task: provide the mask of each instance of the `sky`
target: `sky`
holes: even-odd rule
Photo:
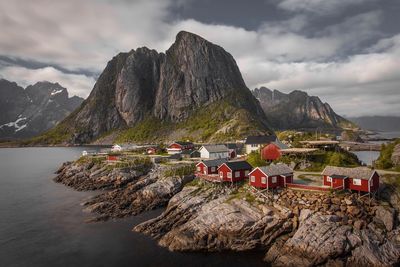
[[[0,40],[0,78],[8,79],[24,86],[45,80],[59,83],[68,89],[71,95],[88,96],[97,78],[111,58],[118,53],[144,46],[163,52],[172,44],[177,33],[182,30],[193,32],[222,47],[234,56],[249,89],[263,86],[288,93],[294,90],[303,90],[329,103],[337,113],[346,116],[379,115],[400,115],[400,0],[253,0],[249,1],[227,0],[92,0],[0,0],[0,21],[2,36]]]

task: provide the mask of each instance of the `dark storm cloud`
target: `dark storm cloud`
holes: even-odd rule
[[[305,90],[312,94],[318,95],[340,113],[349,115],[380,114],[395,114],[399,110],[400,68],[400,35],[399,24],[400,2],[396,0],[255,0],[251,1],[227,0],[212,1],[178,0],[86,0],[55,1],[45,0],[30,1],[18,0],[0,0],[0,21],[4,38],[0,40],[0,76],[25,84],[44,79],[57,80],[76,94],[87,96],[93,86],[96,74],[100,73],[106,64],[116,53],[146,46],[164,51],[171,45],[178,31],[183,30],[194,32],[223,47],[235,57],[249,88],[265,86],[287,92],[297,89]],[[369,107],[375,102],[379,102],[380,106],[372,111]],[[357,103],[357,109],[351,103]]]

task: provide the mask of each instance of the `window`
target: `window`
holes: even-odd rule
[[[252,175],[250,178],[251,180],[251,182],[255,182],[255,176]]]
[[[249,174],[249,171],[247,169],[245,172],[245,173],[246,178]]]
[[[266,177],[261,177],[261,182],[262,184],[266,184],[267,182],[266,181]]]
[[[251,147],[256,148],[258,147],[258,144],[251,144]]]
[[[205,173],[203,174],[207,174],[207,168],[205,168],[203,172]]]
[[[215,172],[216,171],[216,167],[211,167],[211,172]]]
[[[197,166],[197,171],[200,172],[201,171],[201,167],[199,166]]]
[[[277,182],[277,178],[278,177],[274,176],[272,177],[271,178],[271,183],[276,183]]]
[[[355,185],[360,186],[361,184],[361,179],[353,179],[353,185]]]
[[[223,172],[221,170],[220,174],[220,178],[223,178]]]
[[[327,178],[327,182],[332,182],[332,179],[329,175]]]
[[[240,177],[240,171],[236,171],[235,173],[235,177],[238,178]]]
[[[232,178],[232,172],[228,172],[227,175],[228,178]]]

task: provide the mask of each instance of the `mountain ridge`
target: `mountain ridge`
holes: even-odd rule
[[[68,115],[82,103],[83,99],[76,96],[69,97],[67,89],[57,83],[53,83],[46,81],[42,81],[28,86],[24,89],[16,83],[0,78],[0,139],[13,139],[28,138],[41,133],[51,128]]]
[[[272,90],[265,87],[260,87],[253,90],[253,94],[259,101],[266,115],[274,128],[279,130],[300,129],[314,129],[318,128],[325,129],[331,129],[354,128],[355,124],[336,114],[328,103],[323,103],[318,96],[310,96],[305,91],[295,90],[287,94],[281,92],[277,90]]]

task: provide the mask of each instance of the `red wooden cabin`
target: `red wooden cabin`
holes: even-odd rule
[[[255,168],[252,172],[249,173],[250,181],[250,185],[259,188],[268,188],[285,187],[287,183],[293,183],[293,170],[285,164],[280,163],[278,164],[272,164],[268,166]]]
[[[196,174],[202,174],[206,175],[211,174],[218,174],[218,168],[224,163],[228,161],[224,159],[215,159],[213,160],[205,160],[200,162],[196,164]]]
[[[349,168],[341,167],[328,166],[322,171],[323,179],[323,183],[325,186],[329,186],[334,189],[348,189],[363,192],[375,192],[379,187],[379,174],[374,170],[364,167]]]
[[[167,151],[170,154],[174,154],[183,152],[185,150],[189,150],[194,149],[194,144],[190,142],[184,142],[178,141],[173,143],[172,143],[168,146]]]
[[[218,169],[218,173],[220,178],[224,181],[228,181],[233,182],[243,180],[247,178],[249,173],[252,169],[252,166],[246,161],[230,161],[232,162],[227,162],[222,164]]]

